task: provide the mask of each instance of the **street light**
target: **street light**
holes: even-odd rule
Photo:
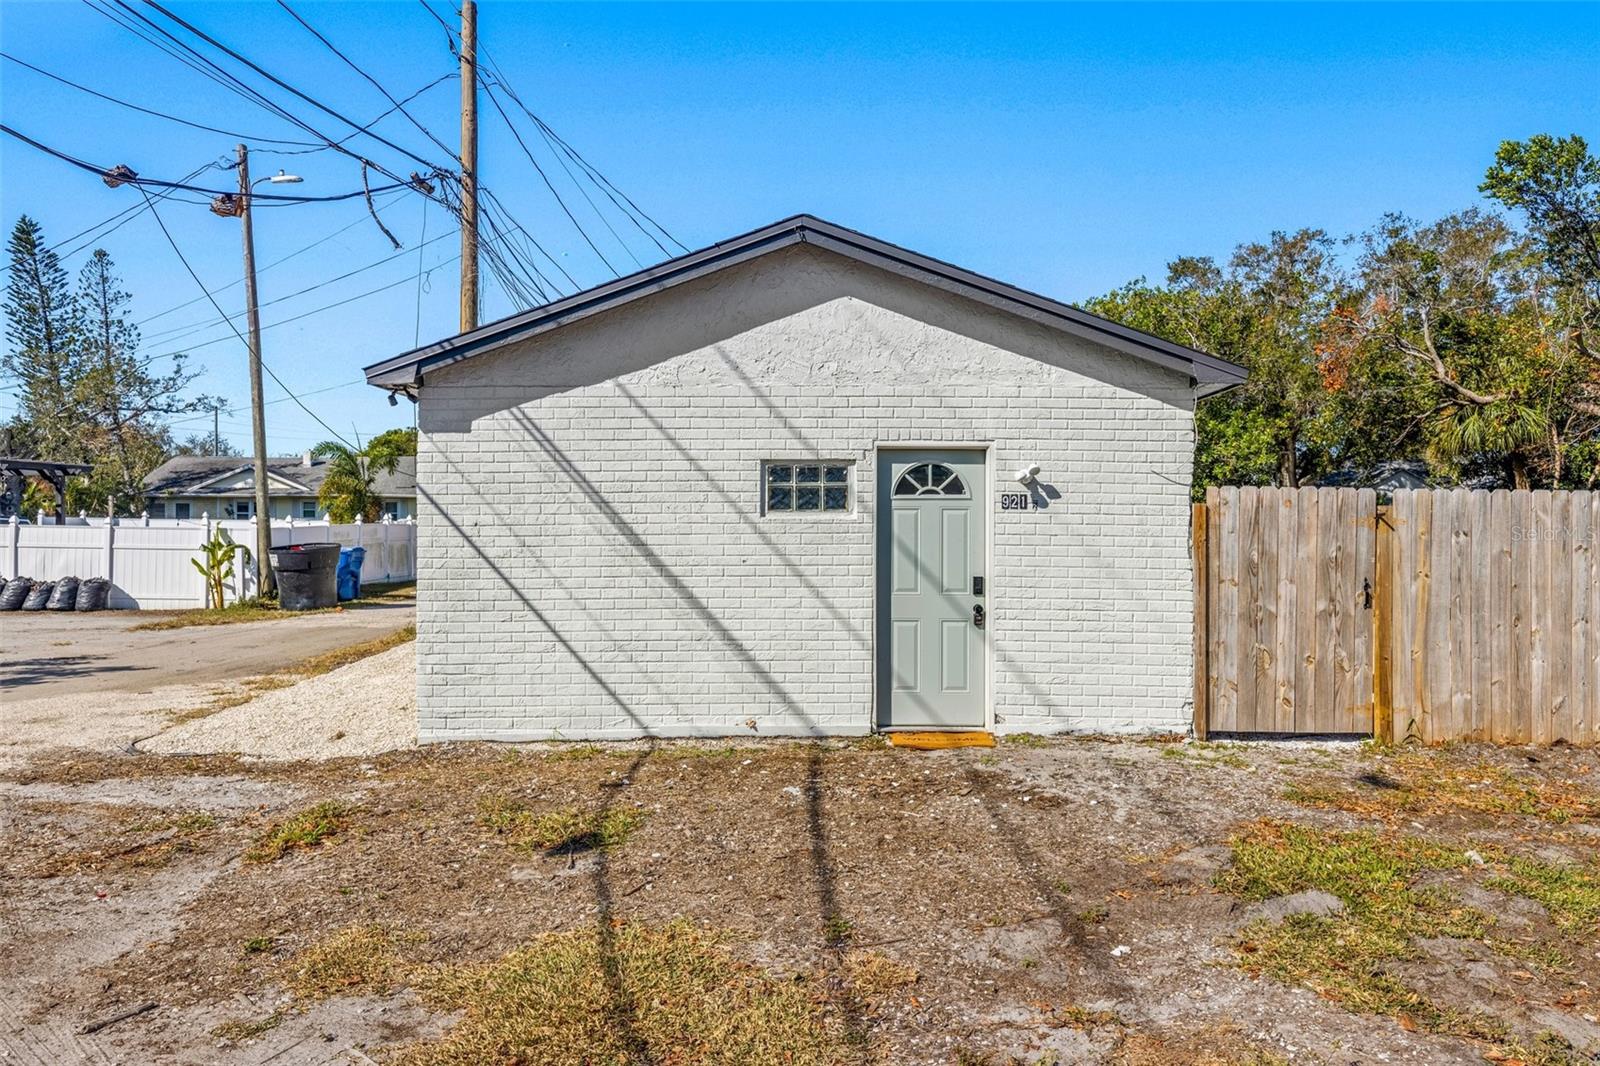
[[[252,438],[254,461],[257,596],[270,596],[275,584],[270,563],[271,535],[262,380],[261,335],[254,255],[251,202],[253,189],[261,183],[280,184],[297,184],[303,181],[302,177],[282,171],[251,183],[249,176],[247,147],[241,143],[237,146],[239,179],[239,194],[235,203],[226,205],[224,197],[212,206],[217,214],[234,215],[241,218],[248,328],[249,366],[252,413]]]

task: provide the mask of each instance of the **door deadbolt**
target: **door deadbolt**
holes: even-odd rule
[[[972,579],[972,593],[975,597],[984,595],[984,578],[981,576],[974,576]]]
[[[975,627],[982,629],[985,625],[985,612],[983,606],[974,604],[973,609],[973,623]]]

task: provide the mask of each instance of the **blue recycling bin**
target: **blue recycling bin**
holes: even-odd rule
[[[357,599],[360,595],[360,576],[366,550],[361,547],[341,548],[336,574],[338,599],[342,601]]]

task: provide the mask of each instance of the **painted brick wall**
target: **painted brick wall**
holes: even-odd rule
[[[1185,378],[1036,324],[806,247],[786,250],[504,351],[429,374],[421,395],[418,689],[422,740],[671,735],[866,733],[872,726],[875,448],[894,442],[994,445],[990,494],[1012,488],[1015,469],[1038,462],[1041,482],[1059,495],[1044,511],[993,511],[989,609],[995,725],[999,731],[1135,731],[1183,729],[1189,717],[1191,580],[1186,546],[1193,406]],[[759,488],[763,459],[843,458],[855,462],[855,506],[849,515],[763,516]]]

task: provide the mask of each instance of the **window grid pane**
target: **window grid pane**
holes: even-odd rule
[[[848,512],[851,508],[850,464],[776,462],[765,465],[766,510],[787,512],[808,511]]]

